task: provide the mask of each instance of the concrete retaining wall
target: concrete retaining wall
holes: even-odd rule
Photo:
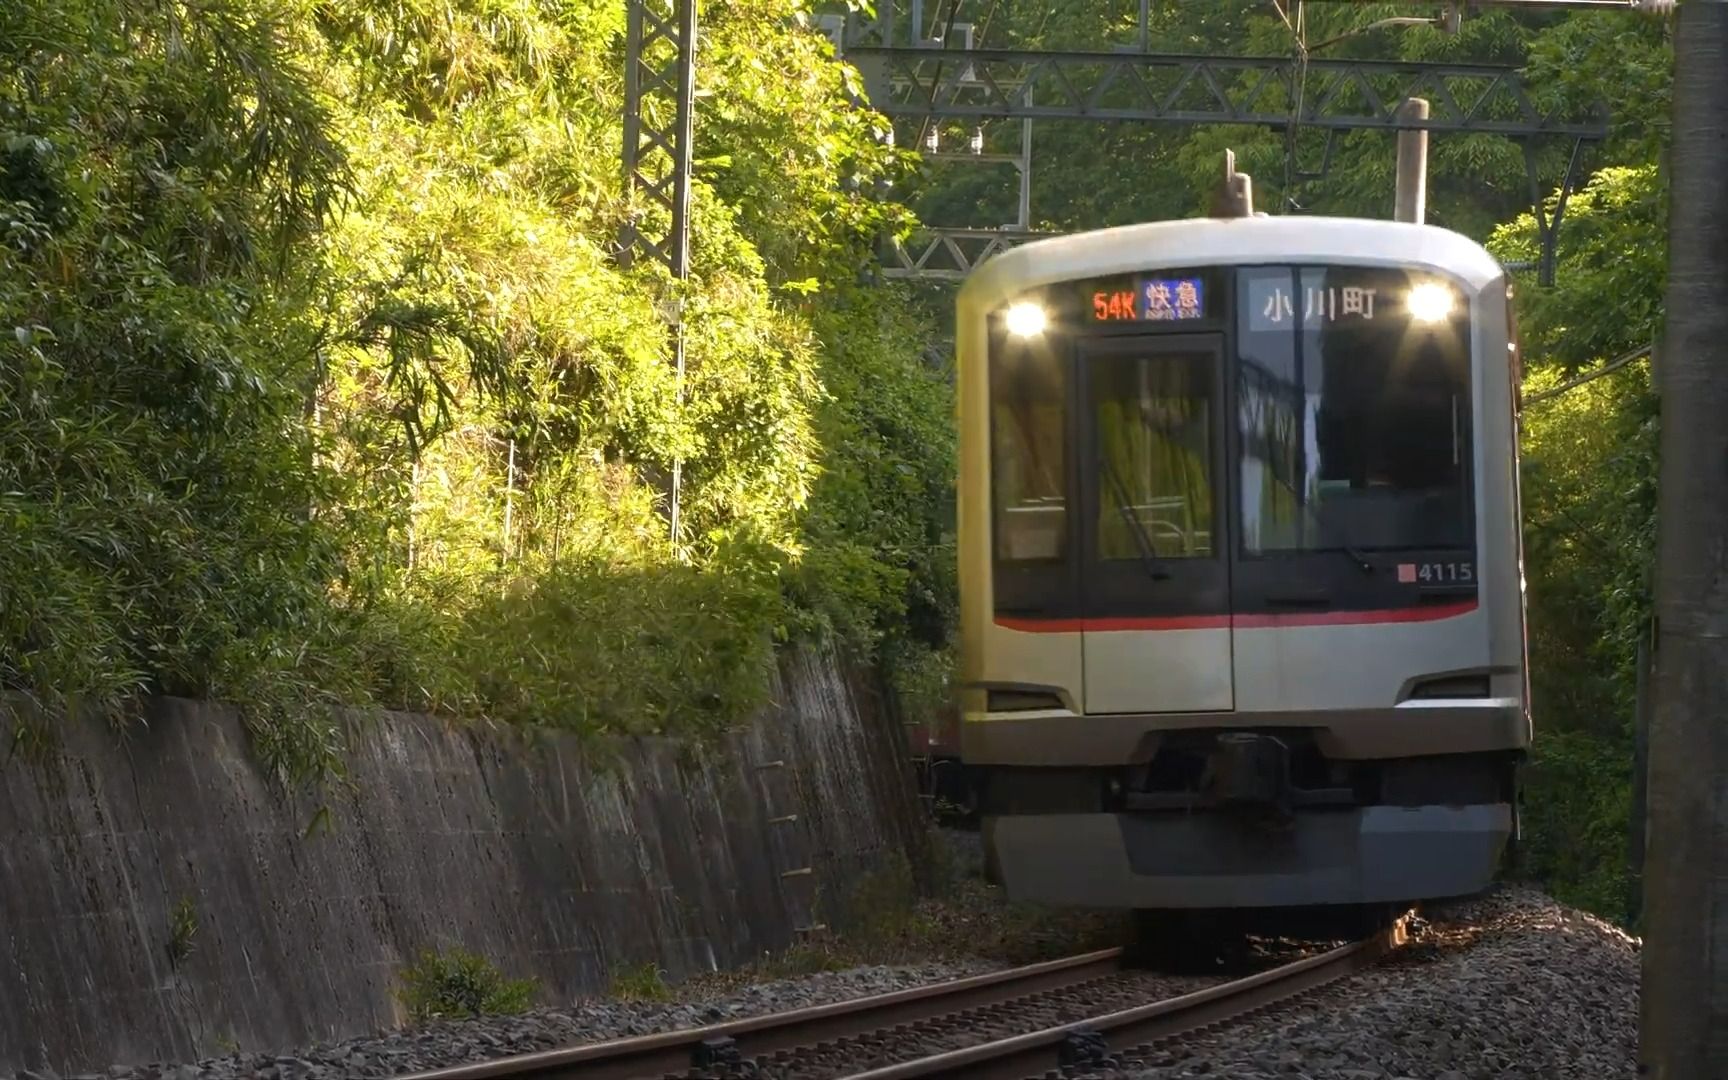
[[[0,770],[0,1069],[97,1069],[120,1062],[195,1060],[231,1049],[266,1050],[339,1038],[399,1023],[395,976],[422,948],[460,945],[488,957],[513,976],[535,975],[552,1001],[603,990],[617,968],[655,961],[674,976],[736,964],[792,942],[794,928],[833,913],[810,910],[812,897],[842,897],[860,872],[922,843],[899,732],[866,678],[844,676],[833,657],[795,651],[782,657],[774,705],[746,729],[699,750],[662,740],[628,740],[597,750],[566,736],[494,730],[402,715],[366,725],[353,738],[351,788],[332,801],[332,828],[305,836],[317,804],[283,795],[253,764],[244,729],[230,709],[163,699],[121,737],[98,723],[66,725],[62,750],[50,760],[9,759]],[[183,906],[198,922],[189,955],[175,956],[174,912]],[[806,864],[815,875],[782,876]]]

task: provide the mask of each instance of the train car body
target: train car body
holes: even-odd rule
[[[1375,220],[1254,217],[1151,223],[1047,240],[1001,254],[973,273],[958,297],[959,530],[962,620],[961,757],[978,780],[978,808],[990,863],[1011,896],[1051,904],[1145,909],[1258,908],[1385,903],[1474,893],[1492,882],[1516,825],[1516,770],[1529,741],[1517,452],[1517,354],[1505,272],[1481,246],[1443,228]]]

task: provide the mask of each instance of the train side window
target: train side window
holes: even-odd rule
[[[1213,409],[1215,358],[1211,353],[1162,352],[1150,356],[1101,359],[1092,364],[1090,404],[1099,446],[1097,557],[1104,560],[1135,560],[1149,552],[1160,559],[1211,557],[1214,553]]]
[[[999,562],[1059,562],[1067,557],[1068,532],[1067,385],[1065,358],[1044,339],[1024,343],[1005,341],[993,360],[990,377],[992,445],[993,533],[996,558]]]

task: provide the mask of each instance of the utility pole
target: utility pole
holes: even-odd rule
[[[1693,1080],[1728,1076],[1728,423],[1728,155],[1728,0],[1688,0],[1680,4],[1675,32],[1666,331],[1658,374],[1661,403],[1654,706],[1648,745],[1648,822],[1644,893],[1647,927],[1642,956],[1640,1075],[1655,1080]]]
[[[1397,138],[1396,183],[1394,219],[1401,222],[1421,224],[1425,222],[1425,197],[1428,139],[1428,131],[1419,127],[1410,127],[1399,131]],[[1404,100],[1396,111],[1397,121],[1415,124],[1426,122],[1429,117],[1429,101],[1412,97]]]

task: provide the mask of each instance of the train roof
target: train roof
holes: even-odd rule
[[[991,258],[971,274],[958,294],[962,306],[981,304],[988,309],[1027,289],[1063,281],[1162,268],[1295,261],[1419,266],[1453,275],[1472,288],[1481,289],[1505,272],[1483,246],[1453,231],[1434,226],[1361,218],[1259,216],[1250,218],[1200,218],[1129,225],[1034,241]]]

